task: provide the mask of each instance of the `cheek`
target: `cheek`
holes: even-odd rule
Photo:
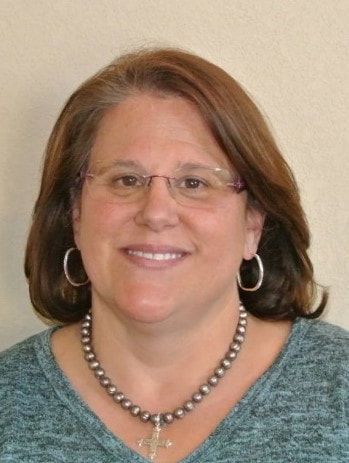
[[[96,242],[98,245],[98,239],[103,237],[106,239],[111,239],[116,236],[118,232],[121,228],[121,224],[127,219],[122,209],[116,209],[114,204],[104,204],[90,201],[86,201],[81,208],[80,233],[82,241],[86,240]]]
[[[240,266],[244,251],[245,237],[245,220],[244,209],[235,209],[222,210],[218,213],[210,214],[205,214],[205,219],[201,218],[201,226],[195,228],[198,239],[199,246],[200,265],[204,263],[205,273],[210,275],[214,274],[218,278],[225,278],[232,279]]]
[[[123,225],[128,219],[122,211],[116,210],[114,205],[86,201],[82,206],[81,210],[79,230],[79,245],[86,270],[89,275],[91,281],[106,267],[108,267],[110,261],[113,253],[118,246],[119,239],[122,233]]]
[[[190,278],[191,287],[196,289],[196,294],[200,293],[204,291],[217,297],[217,294],[229,294],[235,287],[235,279],[243,257],[245,235],[244,220],[244,216],[235,213],[236,211],[225,212],[221,211],[219,214],[205,215],[205,220],[201,219],[200,226],[195,227],[195,233],[198,245],[198,251],[193,267],[194,271],[191,280]]]
[[[240,266],[243,257],[245,237],[243,227],[239,224],[235,224],[229,223],[222,226],[221,232],[218,238],[218,241],[216,245],[216,253],[218,257],[218,264],[222,270],[225,269],[232,274],[235,274]]]
[[[119,266],[115,264],[115,256],[118,255],[117,250],[120,244],[125,222],[127,222],[127,217],[120,211],[116,210],[115,205],[92,203],[86,203],[81,212],[80,243],[80,248],[85,270],[92,284],[93,290],[101,294],[108,293],[108,287],[118,281]]]
[[[220,250],[223,255],[234,253],[240,254],[242,251],[245,239],[245,222],[243,210],[222,210],[220,213],[211,218],[207,218],[207,235],[210,235],[210,240],[213,248]]]

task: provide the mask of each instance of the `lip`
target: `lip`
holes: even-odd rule
[[[185,249],[170,245],[161,245],[149,244],[143,243],[145,244],[134,244],[126,246],[120,249],[121,251],[128,260],[139,267],[153,269],[159,269],[170,268],[176,266],[189,256],[190,252],[186,251]],[[128,251],[135,251],[147,253],[172,254],[181,254],[178,258],[167,260],[156,260],[145,258],[141,256],[133,255],[128,253]]]
[[[167,245],[149,244],[143,243],[145,244],[133,244],[125,246],[122,249],[126,251],[127,250],[146,252],[153,253],[181,253],[190,254],[188,253],[190,252],[183,248],[175,247],[177,246]]]

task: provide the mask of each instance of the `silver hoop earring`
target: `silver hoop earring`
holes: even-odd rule
[[[70,247],[65,253],[63,263],[63,267],[65,276],[68,281],[72,286],[77,287],[85,285],[89,283],[89,279],[87,278],[84,282],[78,283],[76,282],[70,277],[68,269],[68,260],[71,253],[72,252],[76,250],[79,250],[75,247]]]
[[[264,267],[261,259],[259,255],[255,253],[254,258],[256,258],[257,264],[258,264],[259,272],[258,280],[255,286],[253,287],[248,288],[243,286],[241,282],[240,271],[238,271],[237,276],[237,281],[240,288],[245,291],[251,291],[249,292],[257,291],[261,286],[263,281],[264,275]]]

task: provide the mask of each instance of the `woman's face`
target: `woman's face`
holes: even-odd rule
[[[263,220],[258,211],[246,209],[246,194],[229,191],[223,196],[219,207],[209,208],[201,207],[194,208],[178,204],[169,191],[167,181],[162,178],[153,178],[151,185],[142,199],[132,203],[109,203],[90,195],[89,187],[85,181],[79,202],[75,205],[73,214],[75,241],[81,252],[85,268],[91,282],[92,296],[92,305],[108,308],[129,319],[151,323],[178,317],[183,320],[199,317],[206,311],[212,310],[218,304],[237,299],[236,274],[242,258],[250,259],[256,251]],[[130,97],[107,111],[100,124],[91,153],[89,165],[92,172],[96,166],[130,161],[147,174],[172,176],[180,164],[189,163],[232,169],[197,109],[190,102],[178,97],[161,97],[145,94]]]

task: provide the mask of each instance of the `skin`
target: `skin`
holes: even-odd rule
[[[92,198],[85,183],[73,212],[75,242],[81,253],[86,271],[91,282],[93,322],[93,340],[96,353],[108,375],[115,379],[121,389],[145,410],[171,410],[183,402],[203,382],[227,349],[237,322],[239,298],[236,282],[236,275],[242,259],[251,259],[257,250],[264,218],[261,213],[247,207],[246,192],[227,194],[219,208],[209,209],[189,208],[176,203],[163,179],[155,178],[143,201],[131,204],[104,204]],[[180,98],[139,94],[108,110],[100,124],[90,158],[91,169],[100,162],[109,163],[115,160],[132,160],[138,162],[150,174],[171,176],[180,162],[192,162],[232,169],[200,114],[192,104]],[[160,451],[158,461],[176,462],[200,444],[273,361],[286,340],[290,327],[288,322],[265,322],[250,316],[247,335],[242,351],[215,393],[209,395],[202,405],[184,419],[166,430],[166,437],[182,442],[182,446]],[[85,401],[108,427],[113,432],[138,452],[147,455],[134,443],[147,432],[145,426],[111,403],[86,366],[79,344],[79,324],[57,330],[52,341],[53,351],[60,366]],[[174,264],[153,266],[143,259],[131,259],[122,249],[135,245],[172,246],[187,251],[186,256]],[[192,426],[197,430],[194,436],[189,432]],[[208,414],[211,420],[202,419]]]
[[[142,203],[115,205],[101,203],[91,198],[85,185],[82,192],[81,203],[76,205],[74,217],[76,243],[82,254],[84,265],[92,283],[92,293],[93,307],[110,310],[127,323],[151,324],[153,330],[156,323],[176,329],[180,325],[190,329],[225,303],[237,305],[237,289],[234,279],[242,258],[250,259],[256,251],[263,220],[259,212],[246,209],[246,193],[229,195],[223,199],[221,208],[209,210],[195,209],[178,205],[169,193],[165,180],[154,179],[149,193]],[[143,95],[128,100],[108,111],[101,123],[90,158],[90,167],[100,162],[108,164],[117,159],[138,161],[148,173],[171,175],[180,162],[196,162],[208,165],[229,168],[229,164],[198,112],[190,103],[178,98],[165,98]],[[179,265],[156,272],[143,266],[135,266],[120,252],[121,248],[137,243],[175,246],[191,253]],[[214,264],[216,271],[211,272]]]

